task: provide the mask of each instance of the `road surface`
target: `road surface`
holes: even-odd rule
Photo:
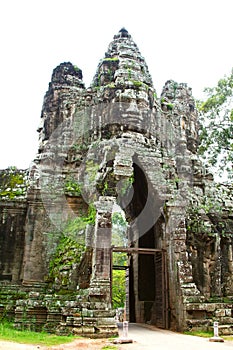
[[[120,350],[142,350],[144,349],[169,350],[228,350],[233,349],[233,341],[226,341],[223,343],[215,343],[209,342],[209,338],[203,338],[199,337],[180,334],[178,333],[160,329],[150,326],[135,324],[130,324],[129,327],[128,338],[133,340],[133,344],[124,344],[120,345]]]

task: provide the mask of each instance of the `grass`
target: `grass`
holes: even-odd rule
[[[187,335],[197,336],[201,337],[210,338],[214,336],[213,332],[209,331],[199,330],[201,331],[187,331],[183,333]],[[230,336],[223,336],[221,335],[219,336],[225,340],[229,341],[233,341],[233,336],[229,335]]]
[[[5,322],[1,322],[3,323],[0,323],[0,339],[3,340],[12,341],[20,343],[31,344],[44,345],[49,346],[62,344],[70,342],[76,338],[78,337],[70,336],[59,336],[52,334],[51,334],[44,332],[35,332],[27,330],[22,331],[20,330],[16,330],[13,325],[12,323]]]
[[[202,337],[209,338],[213,336],[213,332],[201,330],[196,330],[198,331],[188,331],[184,332],[184,334],[189,335]]]
[[[223,338],[228,341],[233,341],[233,336],[229,335],[230,336],[220,336]]]

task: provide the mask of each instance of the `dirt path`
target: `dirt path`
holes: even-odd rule
[[[21,344],[17,343],[4,341],[0,341],[0,350],[73,350],[82,349],[99,350],[103,348],[104,346],[112,344],[107,340],[105,339],[91,340],[93,339],[78,339],[70,343],[55,346],[45,347],[47,346]]]

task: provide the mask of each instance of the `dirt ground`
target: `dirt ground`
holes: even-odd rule
[[[103,347],[107,345],[111,345],[111,344],[108,340],[104,339],[93,340],[91,339],[76,339],[75,341],[71,342],[71,343],[48,347],[39,345],[28,345],[5,341],[0,341],[0,350],[73,350],[82,349],[99,350],[103,348]]]

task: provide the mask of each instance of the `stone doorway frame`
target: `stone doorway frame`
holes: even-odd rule
[[[112,261],[112,253],[126,253],[130,255],[135,254],[154,255],[155,259],[155,269],[156,275],[155,275],[157,287],[160,287],[159,292],[157,288],[155,299],[155,303],[157,311],[155,318],[153,320],[154,325],[160,328],[168,329],[170,328],[169,305],[169,294],[168,281],[167,260],[166,256],[167,254],[166,250],[162,249],[150,248],[140,248],[132,247],[134,248],[116,247],[111,247],[111,281],[110,283],[112,292],[112,271],[114,268]],[[129,295],[129,284],[128,286],[126,296],[126,304],[128,304],[126,307],[126,314],[130,320]],[[122,266],[122,270],[129,271],[129,266],[125,267]],[[129,273],[127,273],[126,278],[129,277]],[[120,269],[119,267],[116,269]]]

